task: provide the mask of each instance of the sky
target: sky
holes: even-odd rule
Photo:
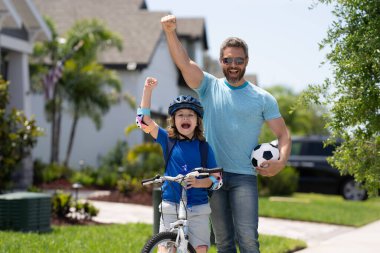
[[[275,85],[283,85],[289,87],[295,92],[300,92],[310,84],[322,83],[326,78],[332,76],[329,64],[321,65],[328,51],[319,49],[319,43],[326,37],[328,28],[332,25],[334,19],[331,6],[319,4],[311,10],[314,0],[146,0],[149,11],[168,11],[180,18],[190,17],[194,18],[201,17],[205,18],[207,38],[209,47],[208,52],[213,59],[218,59],[220,45],[225,38],[232,36],[240,37],[247,42],[249,49],[249,62],[246,73],[257,75],[259,86],[268,87]]]

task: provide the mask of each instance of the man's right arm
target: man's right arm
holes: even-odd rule
[[[184,78],[186,83],[189,87],[194,89],[199,87],[204,75],[202,69],[193,61],[189,57],[186,51],[183,47],[177,36],[176,31],[176,19],[174,15],[169,15],[161,18],[161,23],[166,36],[169,49],[172,58],[175,63],[180,70]]]

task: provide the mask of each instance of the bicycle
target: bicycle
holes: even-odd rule
[[[177,216],[178,217],[177,221],[170,223],[170,232],[161,232],[151,237],[145,244],[141,253],[149,253],[153,252],[162,253],[183,253],[187,252],[192,253],[197,253],[193,246],[189,243],[188,238],[188,229],[187,212],[186,208],[187,204],[186,185],[185,180],[189,177],[208,176],[212,173],[222,172],[224,170],[221,168],[208,169],[206,168],[196,168],[191,172],[186,175],[182,175],[180,174],[174,177],[168,176],[162,176],[158,175],[154,178],[142,180],[142,185],[146,185],[155,183],[159,183],[161,184],[165,181],[178,182],[182,187],[181,196],[179,208]]]

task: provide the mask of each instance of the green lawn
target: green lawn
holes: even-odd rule
[[[380,219],[380,198],[376,198],[365,201],[347,201],[338,196],[315,194],[302,194],[298,193],[290,198],[273,197],[269,198],[260,198],[259,203],[259,215],[265,217],[281,218],[295,220],[310,221],[358,227]]]
[[[8,232],[0,231],[0,253],[17,253],[21,252],[36,253],[49,253],[53,252],[66,253],[104,253],[108,252],[117,253],[134,253],[140,252],[144,244],[152,232],[152,225],[142,224],[129,224],[125,225],[67,226],[53,227],[53,232],[40,234],[36,233],[26,233]],[[303,248],[307,245],[301,241],[272,236],[260,236],[261,248],[262,252],[269,253],[285,253],[297,249]],[[209,252],[214,253],[216,252],[214,245]]]
[[[66,226],[53,227],[53,232],[41,234],[35,233],[21,233],[4,231],[0,231],[0,253],[12,253],[25,252],[32,253],[57,252],[61,253],[108,252],[139,252],[146,241],[152,233],[152,225],[142,224],[130,224],[126,225]],[[260,216],[327,223],[345,225],[358,227],[380,219],[380,198],[371,199],[363,202],[344,201],[340,196],[334,196],[314,194],[296,194],[290,198],[277,197],[265,198],[260,198]],[[260,235],[261,251],[267,253],[284,253],[289,252],[306,247],[305,242],[274,236]],[[208,253],[216,253],[214,245]]]

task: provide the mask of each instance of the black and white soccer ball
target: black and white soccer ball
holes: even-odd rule
[[[261,163],[268,160],[278,160],[279,158],[279,153],[278,144],[277,140],[276,140],[269,143],[264,143],[257,145],[254,149],[251,154],[251,161],[253,166],[256,167],[260,166]]]

